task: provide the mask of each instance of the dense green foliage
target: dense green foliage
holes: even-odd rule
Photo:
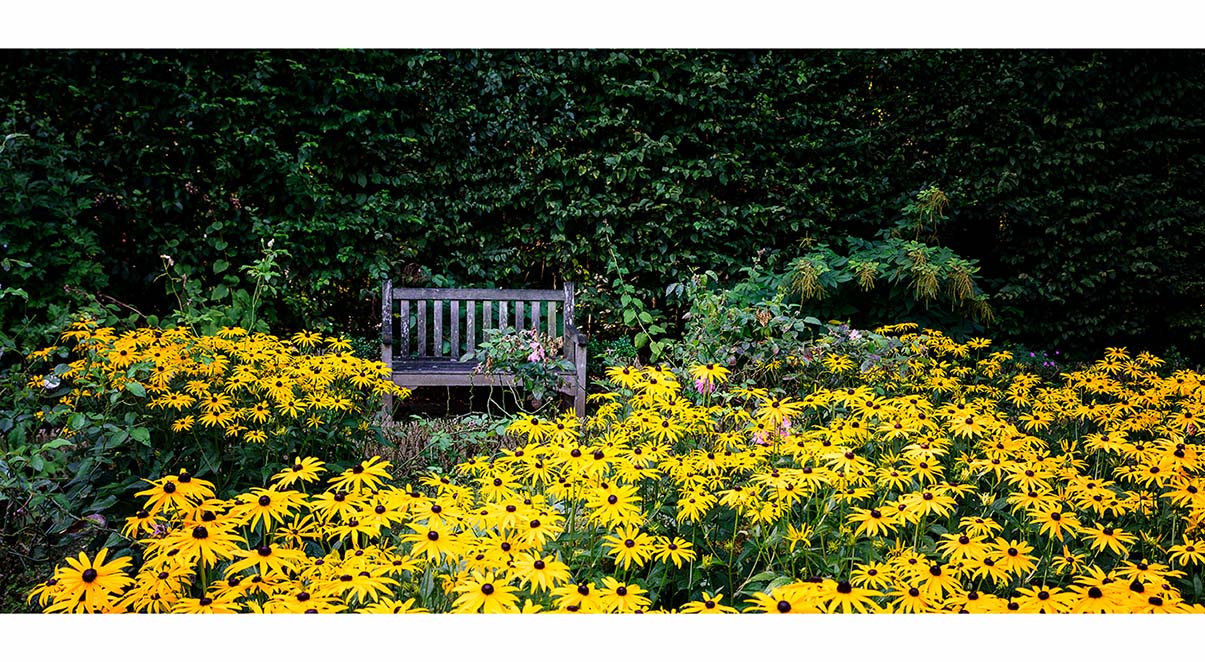
[[[863,325],[912,320],[953,329],[994,318],[992,334],[1063,352],[1109,344],[1190,351],[1205,325],[1201,136],[1205,54],[1198,52],[927,51],[719,52],[701,51],[587,52],[286,52],[181,52],[7,52],[0,70],[0,213],[5,262],[0,291],[23,290],[0,298],[3,333],[35,336],[67,306],[110,296],[152,316],[195,305],[226,307],[230,321],[255,308],[257,277],[239,268],[254,265],[272,239],[280,276],[261,316],[271,329],[319,328],[373,333],[372,296],[379,278],[444,285],[557,286],[563,279],[580,282],[581,326],[599,338],[638,337],[643,352],[675,333],[686,304],[665,289],[709,269],[728,282],[754,263],[781,276],[810,270],[822,288],[805,301],[809,314]],[[937,275],[936,289],[924,286],[925,268]]]

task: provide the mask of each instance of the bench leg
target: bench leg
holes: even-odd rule
[[[388,422],[392,421],[393,409],[393,395],[388,393],[383,396],[383,404],[381,412],[381,418],[383,422]]]
[[[577,374],[576,387],[574,391],[574,407],[576,416],[580,419],[586,418],[586,388],[585,367],[584,355],[579,360],[577,367]]]

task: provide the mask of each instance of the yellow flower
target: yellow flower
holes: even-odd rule
[[[76,613],[84,612],[91,613],[113,611],[117,610],[116,600],[131,581],[124,569],[131,563],[129,557],[119,557],[105,563],[108,550],[102,548],[91,561],[83,551],[75,558],[66,558],[67,568],[57,567],[53,578],[57,587],[51,595],[52,601],[45,611],[52,612],[62,611]]]
[[[453,611],[457,613],[514,613],[518,611],[518,598],[515,594],[517,588],[505,582],[504,578],[495,576],[493,572],[484,574],[472,573],[464,580],[456,585],[453,590],[461,595],[453,602]]]

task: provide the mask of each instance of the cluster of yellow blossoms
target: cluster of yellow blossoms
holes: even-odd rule
[[[63,342],[73,345],[75,357],[60,374],[33,375],[30,386],[38,388],[60,378],[75,386],[61,403],[76,409],[113,394],[127,392],[147,399],[144,403],[172,433],[204,432],[257,443],[282,434],[286,426],[314,429],[354,418],[359,428],[364,428],[363,405],[366,396],[389,394],[404,396],[407,392],[391,382],[387,365],[354,357],[348,340],[305,331],[293,335],[290,343],[264,333],[251,334],[241,328],[225,328],[212,336],[196,335],[184,328],[163,329],[144,327],[120,333],[86,318],[74,323],[63,335]],[[30,358],[47,360],[59,352],[56,346],[37,351]]]
[[[518,417],[508,428],[519,444],[401,487],[387,481],[387,465],[376,457],[329,479],[326,491],[309,495],[290,486],[320,480],[321,462],[299,458],[268,486],[217,500],[204,482],[180,473],[158,479],[143,494],[147,505],[125,528],[143,551],[135,576],[125,575],[124,560],[74,558],[30,596],[49,611],[237,611],[734,612],[1201,612],[1205,505],[1199,444],[1205,397],[1201,375],[1187,370],[1159,375],[1160,359],[1111,348],[1104,359],[1050,384],[1019,368],[1007,352],[991,352],[987,339],[958,343],[938,333],[889,328],[913,353],[906,370],[825,366],[845,386],[812,386],[790,394],[752,385],[732,387],[724,367],[700,364],[681,374],[664,367],[610,369],[611,390],[592,396],[598,409],[590,419]]]

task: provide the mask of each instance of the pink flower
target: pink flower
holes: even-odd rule
[[[695,379],[695,387],[698,393],[703,394],[709,394],[715,391],[715,384],[704,379]]]
[[[543,347],[537,343],[530,343],[531,352],[528,357],[528,361],[533,363],[543,361],[545,358],[545,353]]]

